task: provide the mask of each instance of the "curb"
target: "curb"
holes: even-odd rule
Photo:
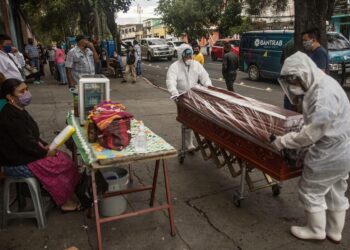
[[[163,91],[167,92],[169,91],[165,88],[158,86],[154,84],[149,80],[145,77],[142,77],[143,80],[148,84]]]

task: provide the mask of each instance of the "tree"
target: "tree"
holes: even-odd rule
[[[241,15],[240,16],[242,10],[241,7],[241,3],[237,0],[229,0],[231,1],[227,1],[225,10],[221,17],[219,21],[219,29],[220,35],[226,37],[233,34],[230,32],[232,31],[232,27],[236,27],[241,25],[242,22]]]
[[[40,38],[42,42],[47,43],[51,42],[52,40],[59,41],[64,39],[66,35],[74,33],[78,25],[78,20],[79,14],[74,10],[77,9],[75,1],[65,0],[54,0],[50,1],[38,0],[29,0],[25,1],[23,0],[21,1],[16,1],[16,8],[20,9],[26,20],[28,20],[36,36]]]
[[[132,0],[99,0],[99,2],[106,16],[107,21],[107,25],[112,35],[115,42],[116,42],[118,53],[122,52],[121,51],[121,47],[120,36],[117,25],[115,21],[115,14],[119,11],[127,12],[129,10]]]
[[[174,33],[177,36],[187,34],[189,38],[205,36],[209,28],[213,25],[219,24],[218,23],[223,10],[225,0],[159,0],[157,9],[156,10],[157,13],[162,16],[162,20],[164,24],[168,26],[170,32]]]
[[[319,29],[321,33],[321,43],[325,48],[327,44],[326,33],[326,21],[329,21],[333,12],[336,0],[315,0],[311,1],[299,0],[294,0],[295,16],[295,23],[294,27],[295,33],[294,40],[295,38],[295,45],[297,49],[301,50],[302,48],[301,33],[306,30],[314,27]],[[287,0],[247,0],[245,1],[249,8],[248,10],[250,14],[256,15],[261,13],[268,7],[273,7],[277,11],[284,10],[287,4]]]

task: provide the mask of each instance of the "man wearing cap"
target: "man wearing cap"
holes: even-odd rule
[[[95,63],[98,63],[99,57],[92,43],[88,41],[88,37],[86,36],[80,35],[76,37],[77,45],[68,52],[65,64],[66,69],[67,73],[67,76],[69,87],[74,87],[79,81],[79,75],[87,74],[91,75],[95,74]]]

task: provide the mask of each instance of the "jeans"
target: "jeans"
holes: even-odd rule
[[[40,62],[39,58],[31,58],[30,60],[30,64],[33,68],[34,66],[40,73]],[[40,74],[36,74],[35,81],[40,81]]]
[[[228,73],[230,74],[225,74],[224,77],[227,88],[227,90],[232,91],[234,91],[234,82],[236,78],[236,74]]]
[[[60,75],[60,79],[63,84],[67,84],[68,83],[66,74],[65,69],[65,64],[63,63],[59,63],[61,64],[57,64],[57,67]]]
[[[136,63],[136,75],[139,76],[142,74],[141,67],[141,60],[138,60]]]
[[[95,74],[101,74],[101,70],[102,66],[101,60],[98,61],[100,62],[95,63]]]

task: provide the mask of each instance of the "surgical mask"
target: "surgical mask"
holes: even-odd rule
[[[307,40],[309,41],[303,41],[303,47],[306,48],[304,49],[308,51],[312,50],[312,46],[313,42],[312,40]]]
[[[18,104],[23,107],[27,106],[31,103],[32,97],[31,93],[28,91],[25,92],[25,93],[18,97]]]
[[[185,61],[184,62],[186,66],[190,66],[193,60],[191,59]]]
[[[288,88],[290,92],[291,93],[296,96],[304,95],[305,93],[301,87],[300,86],[296,86],[290,85]]]
[[[6,53],[10,53],[12,50],[12,46],[10,45],[6,45],[3,47],[3,51]]]

